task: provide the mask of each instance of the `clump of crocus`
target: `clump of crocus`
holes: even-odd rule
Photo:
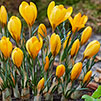
[[[61,65],[57,66],[56,71],[56,75],[59,79],[62,75],[63,77],[63,75],[65,72],[65,67],[62,63]]]
[[[9,38],[8,38],[4,36],[3,36],[0,41],[0,49],[3,54],[5,58],[9,58],[13,47],[11,42],[9,40]]]
[[[99,41],[95,40],[91,42],[87,45],[87,46],[83,54],[83,59],[87,58],[88,59],[95,55],[99,52],[100,46],[100,45]]]
[[[15,16],[12,16],[9,21],[8,24],[8,29],[10,33],[14,40],[16,40],[17,44],[19,42],[21,33],[21,22],[19,18]]]
[[[90,80],[92,73],[92,71],[88,71],[84,77],[83,82],[84,83],[88,83]]]
[[[71,81],[76,80],[79,76],[81,72],[82,68],[82,64],[83,63],[79,62],[75,64],[72,69],[71,74]]]
[[[72,46],[71,51],[71,57],[75,56],[77,53],[79,49],[80,45],[79,39],[76,39]]]
[[[71,38],[69,39],[69,37],[71,32],[70,30],[67,34],[67,36],[65,42],[63,44],[63,49],[65,49],[68,41],[69,40],[69,43],[67,44],[70,44]]]
[[[84,14],[81,18],[81,13],[77,13],[79,14],[75,15],[74,20],[70,15],[69,20],[70,21],[72,28],[72,32],[75,33],[76,29],[78,31],[82,28],[84,28],[86,23],[88,19],[89,18],[85,15]]]
[[[28,26],[32,26],[34,23],[36,19],[37,15],[37,10],[36,5],[32,2],[31,1],[29,5],[27,2],[23,1],[19,7],[19,11],[21,15],[24,19],[28,25]]]
[[[2,26],[3,28],[5,24],[6,26],[7,20],[7,13],[6,8],[2,5],[0,8],[0,22]]]
[[[89,26],[85,28],[82,34],[81,39],[81,45],[84,45],[88,40],[91,36],[92,32],[92,28]]]
[[[59,53],[61,46],[61,40],[58,34],[53,33],[51,36],[50,40],[50,44],[51,52],[54,57]]]
[[[48,18],[52,27],[53,33],[55,29],[60,23],[61,23],[68,19],[71,14],[73,10],[72,7],[70,7],[67,9],[63,7],[65,6],[61,5],[56,5],[55,7],[55,3],[53,0],[49,5],[47,11]]]
[[[45,61],[44,71],[46,72],[48,70],[49,66],[49,60],[48,56],[46,56]]]
[[[14,64],[19,68],[21,66],[23,59],[23,53],[21,49],[16,47],[15,47],[13,51],[12,52],[12,59]]]
[[[28,52],[30,55],[30,57],[31,55],[33,59],[35,59],[42,47],[43,41],[41,37],[39,38],[41,40],[38,40],[38,38],[35,36],[31,37],[26,43],[26,48]]]
[[[38,28],[38,37],[40,37],[45,38],[47,35],[47,30],[45,25],[44,24],[40,24]]]
[[[37,88],[39,91],[44,87],[44,86],[45,81],[43,77],[38,83]]]

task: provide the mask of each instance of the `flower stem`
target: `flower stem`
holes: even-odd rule
[[[5,35],[5,31],[4,27],[2,27],[2,31],[3,37]]]
[[[32,27],[31,26],[27,27],[29,28],[29,39],[31,37],[32,29]]]

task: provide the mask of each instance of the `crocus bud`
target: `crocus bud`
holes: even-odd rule
[[[39,90],[41,90],[44,86],[45,81],[43,77],[38,83],[37,88]]]
[[[70,30],[67,34],[67,36],[65,42],[63,44],[63,49],[65,49],[68,41],[69,40],[69,41],[68,45],[70,43],[71,39],[72,38],[69,39],[69,37],[71,32]]]
[[[45,72],[48,70],[49,66],[49,59],[47,55],[45,59],[45,64],[44,68]]]
[[[0,8],[0,21],[2,25],[3,28],[5,24],[6,26],[7,20],[7,13],[6,8],[2,5]]]
[[[76,29],[78,31],[82,28],[84,28],[86,23],[88,19],[88,17],[84,15],[81,17],[81,13],[77,13],[79,14],[75,15],[74,20],[70,15],[69,20],[70,21],[72,28],[72,32],[75,33]]]
[[[61,40],[58,34],[53,33],[51,36],[50,41],[51,52],[54,57],[59,53],[61,46]]]
[[[79,76],[81,72],[82,68],[82,64],[83,63],[79,62],[75,64],[72,69],[71,74],[71,79],[72,81],[77,79]]]
[[[95,40],[91,42],[90,42],[86,48],[83,54],[83,58],[85,59],[86,57],[88,59],[97,54],[100,48],[100,44],[99,41]]]
[[[45,38],[47,35],[47,30],[45,25],[44,24],[40,24],[38,30],[38,37]]]
[[[92,71],[88,71],[86,75],[84,76],[83,83],[88,83],[90,80],[92,73]]]
[[[12,52],[12,59],[14,64],[19,68],[21,66],[23,59],[23,53],[21,49],[16,47],[16,49],[15,47],[13,51]],[[20,57],[20,58],[19,59],[19,57]]]
[[[75,56],[77,53],[79,49],[80,43],[78,38],[77,41],[76,39],[72,46],[71,51],[71,57]]]
[[[4,56],[6,58],[10,57],[11,52],[13,47],[11,42],[9,40],[9,38],[8,38],[4,36],[3,36],[0,41],[0,49]]]
[[[28,26],[32,26],[34,23],[36,19],[37,15],[37,10],[36,5],[32,2],[31,1],[29,5],[27,2],[23,1],[19,7],[19,11],[21,15],[24,19],[28,25]]]
[[[92,32],[92,28],[89,26],[85,28],[82,34],[81,39],[81,45],[84,45],[88,40],[91,36]]]
[[[33,59],[35,59],[42,47],[43,41],[41,37],[39,41],[36,36],[33,36],[33,37],[29,39],[26,43],[26,48],[28,52],[30,55],[30,57],[31,55]]]
[[[10,33],[14,40],[16,40],[16,42],[19,42],[21,33],[21,22],[19,18],[15,16],[12,16],[9,21],[8,24],[8,29]]]
[[[52,27],[53,33],[55,29],[60,23],[61,23],[68,19],[71,14],[73,10],[73,9],[74,8],[70,7],[67,9],[63,7],[65,6],[61,5],[56,5],[55,7],[55,3],[53,0],[49,5],[47,11],[48,18]]]
[[[63,75],[65,71],[65,67],[62,63],[61,65],[57,66],[56,71],[56,75],[59,79],[62,75],[63,77]]]

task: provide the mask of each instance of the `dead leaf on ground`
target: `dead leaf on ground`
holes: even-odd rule
[[[98,84],[94,82],[90,82],[87,86],[87,88],[89,88],[93,90],[96,90],[98,88]]]

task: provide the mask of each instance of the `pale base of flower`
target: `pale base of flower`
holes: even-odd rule
[[[67,91],[71,89],[72,83],[71,81],[70,84],[69,82],[65,90],[65,95]]]
[[[13,88],[14,94],[15,99],[16,98],[20,98],[20,94],[18,89],[18,85],[16,84],[15,88]]]
[[[45,100],[48,101],[53,101],[53,95],[48,93],[46,93],[45,96]]]
[[[34,97],[34,101],[41,101],[41,95],[40,94],[36,94],[38,95]]]
[[[71,95],[71,96],[72,99],[76,99],[80,98],[83,94],[84,93],[80,90],[75,90]],[[80,84],[77,88],[78,89],[82,88],[81,87]]]
[[[66,99],[62,94],[61,101],[68,101],[68,99]]]
[[[10,89],[6,88],[3,92],[2,90],[2,101],[12,101],[11,98],[11,94]]]
[[[23,88],[21,92],[21,99],[25,100],[30,98],[29,87],[25,88]]]

